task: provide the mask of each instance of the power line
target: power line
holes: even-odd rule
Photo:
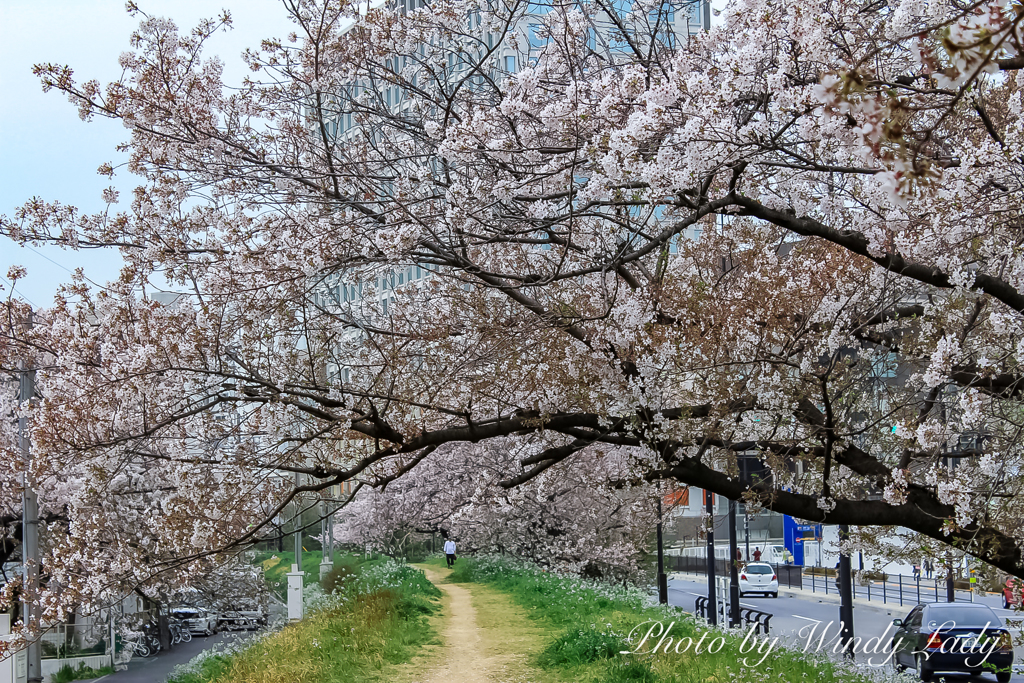
[[[17,289],[12,283],[2,276],[0,276],[0,280],[8,285],[13,293],[18,293],[20,297],[28,303],[34,308],[40,308],[25,295],[17,290]]]
[[[56,261],[29,245],[23,245],[34,253],[61,268],[70,274],[74,275],[76,271],[73,271],[62,264]],[[106,286],[100,284],[85,276],[83,271],[82,276],[86,281],[95,286],[105,290],[110,291]]]

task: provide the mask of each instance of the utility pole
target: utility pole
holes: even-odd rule
[[[294,523],[295,527],[294,540],[294,552],[295,562],[298,566],[298,571],[302,570],[302,544],[301,521],[301,507],[297,498],[294,501],[295,508]],[[300,473],[295,472],[295,487],[297,488],[301,485],[300,478]]]
[[[29,421],[27,416],[21,415],[18,420],[20,449],[25,468],[23,475],[23,499],[22,548],[24,579],[23,592],[23,623],[34,632],[29,633],[30,640],[27,650],[27,683],[42,683],[41,652],[39,640],[40,614],[38,599],[39,580],[38,501],[29,475],[31,459]],[[19,408],[31,407],[35,391],[35,372],[24,359],[19,364]],[[32,325],[31,313],[25,325],[26,332]]]
[[[738,581],[738,561],[736,557],[738,551],[737,530],[737,501],[729,500],[728,518],[729,524],[730,572],[730,610],[729,627],[736,627],[740,625],[740,601]]]
[[[662,501],[659,489],[657,501],[657,514],[658,518],[657,527],[657,549],[658,571],[658,592],[660,604],[668,604],[667,583],[667,577],[664,568],[663,535],[662,522]]]
[[[330,512],[330,502],[325,500],[320,503],[321,525],[322,555],[320,566],[320,578],[323,579],[333,568],[332,516]]]
[[[717,606],[715,564],[714,521],[713,493],[705,488],[704,495],[709,525],[707,529],[707,553],[708,597],[708,623],[713,626],[717,626]]]
[[[291,571],[287,573],[287,606],[289,622],[295,622],[301,620],[304,616],[304,609],[302,597],[304,578],[302,567],[301,520],[301,508],[297,498],[292,501],[294,507],[294,549],[295,561],[292,565]],[[295,485],[297,489],[300,484],[300,474],[295,472]]]
[[[842,544],[849,538],[849,525],[839,525],[839,535],[841,547],[839,566],[840,603],[841,641],[845,647],[844,652],[845,656],[852,658],[854,654],[852,646],[854,635],[853,612],[852,577],[851,556],[842,550]]]

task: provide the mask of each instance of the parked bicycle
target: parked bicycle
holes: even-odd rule
[[[190,642],[192,638],[191,632],[187,627],[183,626],[182,622],[178,620],[170,620],[168,624],[172,641],[172,645],[176,645],[182,642]]]
[[[141,657],[146,658],[153,656],[161,649],[159,639],[145,632],[144,632],[133,638],[123,640],[124,648]]]

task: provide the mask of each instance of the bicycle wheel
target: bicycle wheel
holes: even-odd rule
[[[186,643],[192,641],[192,635],[189,629],[183,629],[181,632],[181,641]]]

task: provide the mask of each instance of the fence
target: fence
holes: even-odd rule
[[[923,578],[919,575],[911,576],[899,575],[891,576],[883,574],[881,579],[871,580],[857,576],[858,572],[854,572],[855,575],[853,589],[855,599],[880,602],[884,604],[913,605],[930,602],[947,602],[946,578],[935,575],[931,578]],[[835,576],[828,576],[811,573],[806,575],[809,580],[811,593],[823,592],[825,594],[839,595]],[[954,595],[956,601],[973,602],[975,598],[974,591],[955,590]],[[804,588],[807,588],[806,578]]]
[[[861,579],[856,571],[853,588],[855,599],[880,602],[884,604],[913,605],[928,602],[945,602],[947,598],[945,577],[934,576],[929,579],[921,576],[885,575],[876,580]],[[817,573],[822,568],[806,568],[800,565],[773,565],[781,587],[809,590],[813,593],[838,595],[836,577]],[[665,556],[666,571],[706,574],[707,566],[705,558],[679,556]],[[715,569],[716,576],[729,576],[729,564],[727,560],[717,559]],[[973,602],[975,598],[973,591],[956,590],[955,601]]]
[[[754,609],[741,606],[739,612],[741,624],[745,630],[752,626],[756,635],[769,635],[772,614]],[[708,619],[708,606],[709,598],[705,596],[698,596],[695,601],[695,613],[706,620]],[[727,612],[728,594],[724,597],[718,596],[717,600],[719,611],[719,626],[728,624]]]
[[[104,620],[90,623],[78,623],[74,624],[60,623],[49,628],[40,638],[42,675],[51,677],[66,666],[76,671],[80,666],[99,669],[112,665],[112,659],[109,647],[111,630],[109,622]]]
[[[707,563],[705,558],[675,555],[676,556],[665,556],[666,572],[684,572],[706,574],[707,570]],[[789,588],[803,588],[802,575],[803,567],[799,565],[773,565],[780,584]],[[730,571],[729,561],[725,559],[715,559],[715,572],[717,576],[728,576]]]
[[[72,624],[60,623],[49,628],[40,638],[41,659],[64,659],[74,657],[87,657],[109,654],[108,645],[110,629],[107,621],[88,624]]]

